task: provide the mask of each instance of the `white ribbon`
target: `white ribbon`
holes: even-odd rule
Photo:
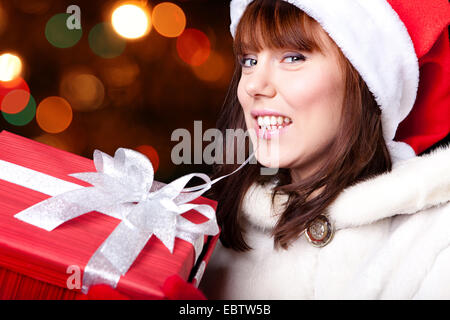
[[[219,232],[214,209],[208,205],[187,203],[202,195],[216,182],[238,171],[251,160],[256,151],[237,169],[212,181],[206,174],[196,173],[185,175],[160,188],[154,180],[153,166],[147,157],[134,150],[119,148],[113,157],[97,150],[94,151],[94,161],[96,172],[77,173],[69,175],[91,184],[93,187],[83,187],[60,180],[41,173],[0,160],[0,178],[39,191],[44,184],[53,196],[18,213],[15,217],[30,224],[50,231],[67,221],[92,211],[97,211],[122,220],[116,228],[91,257],[84,270],[82,292],[86,293],[93,284],[106,283],[115,288],[119,282],[120,276],[126,273],[153,234],[173,253],[175,236],[193,244],[196,254],[196,261],[201,249],[204,235],[215,235]],[[180,215],[193,209],[209,219],[201,224],[194,224]],[[205,184],[191,188],[183,189],[194,176],[204,180]],[[59,194],[53,190],[59,187],[67,190]],[[31,171],[34,176],[30,178]]]

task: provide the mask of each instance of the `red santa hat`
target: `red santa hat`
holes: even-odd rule
[[[372,93],[382,112],[383,135],[394,163],[401,160],[413,157],[447,136],[450,131],[450,87],[449,83],[450,51],[448,36],[448,27],[450,19],[450,4],[443,0],[283,0],[298,7],[318,22],[340,48],[346,57],[358,71]],[[232,0],[230,4],[231,25],[230,30],[234,38],[237,26],[247,5],[254,0]]]

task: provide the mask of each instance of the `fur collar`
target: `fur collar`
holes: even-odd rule
[[[412,214],[450,201],[450,146],[440,147],[429,154],[399,162],[391,171],[366,180],[345,189],[330,206],[327,214],[336,229],[341,229],[369,224],[381,219],[401,214]],[[242,206],[242,212],[244,216],[251,224],[264,230],[269,230],[273,228],[288,198],[288,195],[277,195],[272,206],[271,197],[273,184],[259,185],[254,183],[245,194]]]

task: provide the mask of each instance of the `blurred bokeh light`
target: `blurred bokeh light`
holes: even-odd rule
[[[49,133],[59,133],[65,130],[69,126],[72,121],[73,114],[72,113],[72,109],[69,103],[64,99],[60,97],[56,96],[46,98],[40,102],[37,108],[36,115],[36,120],[41,129]]]
[[[65,13],[61,13],[53,16],[49,19],[46,25],[45,30],[45,35],[49,43],[58,48],[68,48],[76,45],[82,36],[82,28],[78,29],[68,29],[67,25],[67,21],[71,14]]]
[[[59,135],[45,133],[43,134],[38,136],[34,138],[34,140],[43,143],[57,148],[63,150],[71,152],[73,152],[73,150],[66,139],[65,139]]]
[[[102,76],[107,86],[116,87],[125,87],[130,86],[135,83],[140,73],[140,69],[138,65],[135,61],[130,59],[126,57],[118,57],[120,58],[106,60],[101,64]]]
[[[180,7],[173,3],[169,2],[164,2],[157,5],[153,8],[152,17],[152,22],[155,30],[163,36],[168,37],[178,37],[182,33],[185,28],[186,24],[186,19],[185,15],[183,11]]]
[[[9,53],[4,53],[0,55],[0,81],[7,82],[11,81],[19,77],[22,71],[22,64],[21,60],[17,55]]]
[[[229,1],[211,0],[164,1],[160,0],[106,0],[102,1],[82,0],[0,0],[0,54],[11,53],[20,58],[22,71],[8,72],[10,81],[0,81],[0,109],[4,105],[0,117],[0,128],[91,159],[93,151],[98,149],[111,155],[120,147],[139,150],[148,156],[157,170],[155,179],[166,182],[191,172],[206,172],[211,168],[206,165],[175,165],[171,159],[171,150],[179,142],[171,141],[171,133],[178,128],[185,128],[193,134],[193,122],[201,119],[203,130],[214,127],[234,68],[234,58],[232,52],[232,39],[229,33]],[[112,16],[114,9],[126,4],[134,4],[148,11],[148,32],[137,38],[130,38],[128,34],[119,35],[119,28],[113,29]],[[72,5],[78,5],[81,15],[81,30],[67,28],[68,7]],[[58,101],[49,104],[49,96]],[[142,30],[134,27],[130,31]]]
[[[125,38],[130,39],[136,39],[144,36],[150,31],[151,25],[149,13],[147,8],[133,4],[125,4],[121,5],[114,10],[111,17],[111,22],[114,29],[119,35]]]
[[[213,51],[209,55],[206,61],[202,64],[198,66],[193,66],[192,68],[195,75],[200,79],[204,81],[213,82],[219,81],[223,76],[225,72],[226,67],[224,58],[218,53]]]
[[[60,95],[68,101],[74,110],[81,111],[92,111],[101,107],[104,101],[105,91],[103,83],[95,76],[91,74],[78,71],[73,71],[65,74],[61,82],[59,90]]]
[[[179,55],[182,60],[190,65],[194,66],[198,66],[204,63],[208,58],[210,54],[210,43],[209,39],[205,33],[197,29],[191,28],[185,30],[177,39],[176,47]]]
[[[122,38],[115,32],[113,27],[110,22],[103,22],[96,25],[90,30],[89,35],[89,43],[90,47],[94,53],[103,58],[113,58],[118,56],[122,54],[125,49],[126,45],[126,41]]]
[[[22,91],[22,90],[27,92],[30,93],[30,90],[28,85],[24,79],[20,77],[19,77],[15,79],[7,82],[4,82],[0,81],[0,109],[1,109],[3,105],[3,101],[7,95],[8,96],[11,93],[17,91]],[[16,113],[24,109],[25,108],[21,105],[17,106],[13,106],[7,105],[9,106],[5,106],[7,113]],[[12,111],[14,110],[18,111],[16,112]],[[26,105],[28,102],[27,100]]]
[[[152,146],[148,145],[141,145],[136,148],[136,150],[143,154],[147,156],[147,158],[151,161],[153,168],[153,169],[155,173],[158,169],[159,165],[159,157],[157,151]]]
[[[12,90],[4,96],[1,102],[1,110],[6,113],[13,114],[21,112],[27,105],[30,99],[30,95],[29,91],[21,89]]]
[[[24,126],[31,122],[34,118],[36,113],[36,102],[33,96],[30,93],[28,103],[23,110],[17,113],[7,113],[2,110],[2,114],[4,119],[9,123],[15,126]]]

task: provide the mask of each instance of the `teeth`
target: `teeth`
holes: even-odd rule
[[[258,117],[257,120],[258,125],[261,126],[264,124],[263,118],[262,117]]]
[[[271,115],[270,122],[272,126],[277,124],[277,117],[273,116],[272,117]]]
[[[278,116],[277,121],[278,125],[282,125],[283,123],[283,117],[282,116]]]
[[[293,121],[290,118],[281,116],[258,116],[257,118],[257,122],[260,127],[266,127],[266,129],[270,130],[274,129],[278,129],[282,128],[283,122],[284,124],[288,124]]]

